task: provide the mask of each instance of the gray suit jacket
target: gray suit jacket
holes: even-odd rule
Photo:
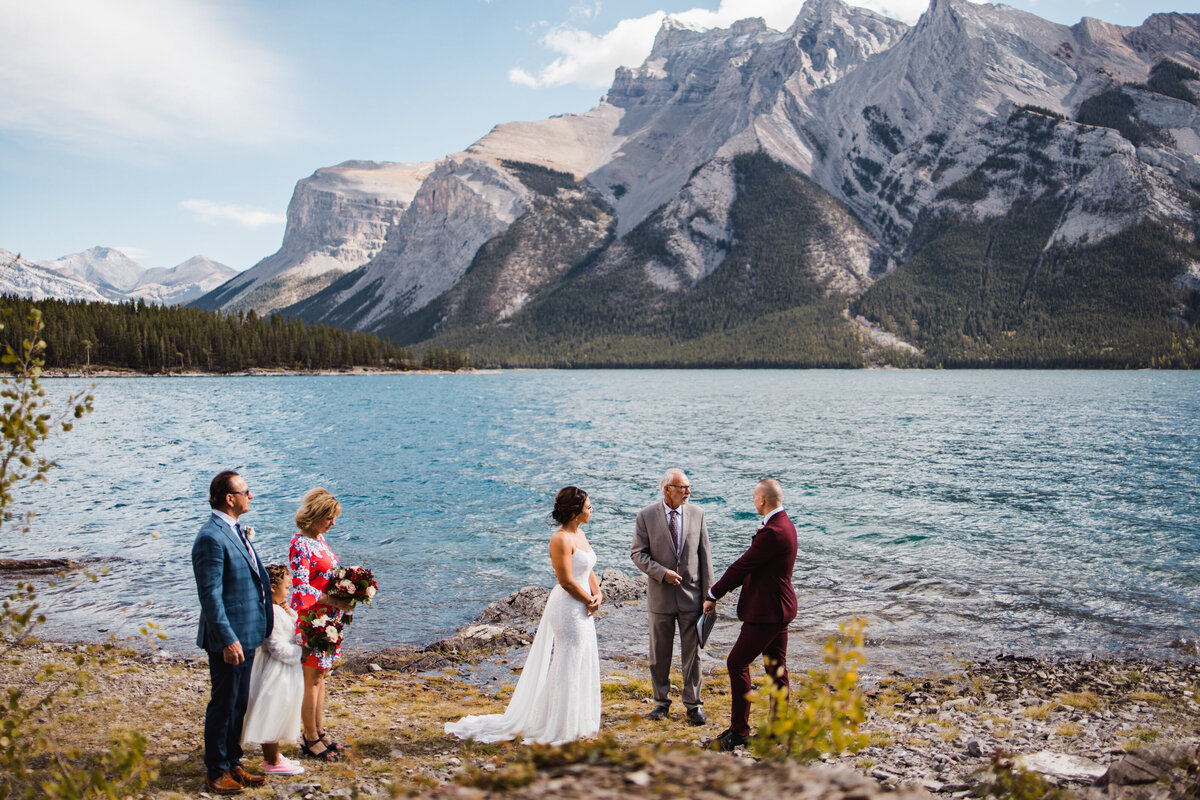
[[[648,575],[648,611],[655,613],[678,614],[699,612],[708,589],[714,582],[704,511],[689,502],[682,506],[682,540],[679,557],[675,554],[662,501],[658,501],[638,513],[631,551],[631,559],[639,569]],[[673,570],[681,575],[683,580],[679,587],[666,583],[663,578],[667,570]]]
[[[258,569],[253,569],[248,551],[227,524],[212,514],[198,534],[193,544],[192,561],[201,608],[196,644],[208,651],[219,651],[236,641],[240,642],[245,653],[251,653],[270,634],[274,620],[269,577],[261,560],[255,551]]]

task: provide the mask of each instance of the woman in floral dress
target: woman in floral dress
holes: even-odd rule
[[[305,495],[295,517],[298,531],[291,540],[289,558],[293,588],[290,604],[301,616],[310,610],[323,611],[338,620],[350,607],[346,601],[326,595],[324,591],[338,565],[338,560],[323,536],[335,525],[335,519],[341,512],[340,503],[324,488],[315,488]],[[308,647],[302,632],[298,630],[303,650],[304,693],[301,711],[303,744],[300,750],[305,756],[335,761],[340,748],[323,728],[323,713],[327,675],[340,651],[340,641],[334,653],[319,652]]]

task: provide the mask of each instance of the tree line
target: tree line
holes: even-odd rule
[[[116,304],[48,299],[39,301],[4,295],[0,300],[1,343],[20,349],[20,343],[30,336],[27,320],[31,307],[40,308],[46,329],[40,334],[46,343],[44,362],[47,369],[76,369],[84,366],[127,369],[149,373],[177,371],[232,372],[250,369],[283,369],[316,370],[368,367],[396,369],[425,368],[456,369],[467,365],[466,355],[444,350],[428,355],[420,365],[409,350],[373,335],[251,311],[223,313],[183,307],[153,305],[140,300]]]

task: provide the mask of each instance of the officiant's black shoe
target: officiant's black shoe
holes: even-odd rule
[[[731,752],[737,747],[746,745],[748,740],[745,736],[735,734],[731,729],[727,729],[716,737],[712,742],[715,749],[727,752]]]
[[[648,720],[659,721],[667,718],[669,706],[667,705],[656,705],[647,715]]]
[[[686,718],[689,723],[693,725],[700,726],[706,724],[706,717],[702,709],[698,707],[687,709]]]

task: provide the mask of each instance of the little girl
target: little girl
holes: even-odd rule
[[[242,747],[261,743],[264,758],[262,769],[265,774],[294,775],[304,773],[304,767],[280,754],[279,741],[295,742],[301,734],[301,709],[304,687],[300,647],[296,640],[297,613],[287,606],[291,586],[289,568],[283,564],[272,564],[266,567],[271,584],[274,618],[272,633],[262,644],[255,655],[250,681],[250,694],[243,727]]]

